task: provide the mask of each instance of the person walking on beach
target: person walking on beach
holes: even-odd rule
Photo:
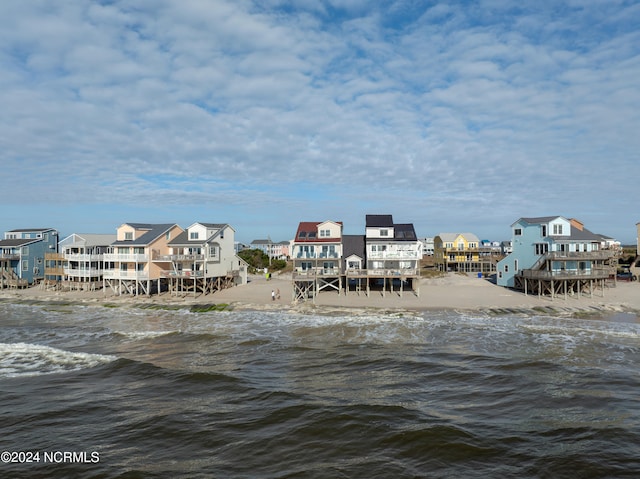
[[[271,293],[272,301],[275,301],[275,297],[276,297],[274,290],[272,290]]]

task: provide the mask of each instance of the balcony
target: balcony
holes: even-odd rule
[[[302,278],[329,277],[333,277],[341,275],[341,270],[338,268],[323,268],[311,268],[304,270],[295,270],[292,275],[297,278]]]
[[[190,262],[201,261],[205,260],[205,255],[201,254],[177,254],[175,255],[161,255],[154,257],[154,261],[161,261],[182,262]]]
[[[149,280],[149,273],[145,271],[132,271],[110,270],[103,270],[103,277],[106,279],[114,279],[137,280]]]
[[[11,253],[0,253],[0,260],[18,260],[20,259],[20,255],[19,254]]]
[[[339,259],[341,255],[337,252],[298,252],[295,258],[298,259]]]
[[[110,253],[103,255],[105,261],[109,262],[132,263],[137,262],[141,263],[144,262],[148,262],[150,256],[146,254],[126,254]]]
[[[593,260],[607,260],[613,257],[614,253],[612,250],[596,250],[598,251],[582,252],[570,252],[554,251],[546,254],[546,259],[556,261],[570,261]]]
[[[583,279],[608,279],[611,273],[611,268],[601,268],[599,267],[588,270],[554,270],[550,271],[546,270],[522,270],[516,275],[527,279],[552,280]]]
[[[76,253],[72,254],[65,254],[64,259],[69,261],[86,262],[93,262],[102,261],[105,255],[101,254],[79,254]]]
[[[103,269],[91,268],[82,269],[72,268],[64,268],[64,275],[71,277],[98,277],[103,275]]]
[[[367,256],[368,259],[374,259],[378,260],[382,259],[405,260],[414,260],[422,258],[422,254],[417,251],[378,251],[374,252],[368,251]]]
[[[204,271],[163,271],[159,274],[163,278],[200,278],[204,277]]]

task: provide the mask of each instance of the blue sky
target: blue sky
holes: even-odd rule
[[[510,225],[520,217],[556,215],[579,218],[590,229],[631,244],[636,242],[640,133],[640,2],[623,0],[511,1],[220,0],[36,1],[0,3],[0,160],[3,198],[0,228],[55,227],[63,234],[78,232],[111,233],[123,222],[174,222],[186,227],[197,221],[230,223],[236,230],[236,239],[245,242],[268,236],[277,241],[293,238],[298,221],[343,220],[346,234],[363,233],[365,214],[392,214],[397,222],[413,222],[420,237],[467,230],[483,238],[499,240],[510,238]]]

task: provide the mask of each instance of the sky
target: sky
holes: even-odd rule
[[[473,1],[271,0],[59,0],[0,1],[0,230],[53,226],[64,236],[73,233],[112,233],[125,222],[176,223],[185,228],[196,222],[228,223],[236,230],[236,241],[292,239],[299,221],[343,221],[345,234],[364,234],[365,214],[392,214],[396,223],[413,223],[420,238],[446,232],[470,232],[485,240],[509,240],[513,223],[521,217],[558,215],[581,220],[589,230],[635,245],[639,219],[640,76],[640,1],[620,0],[477,0]]]

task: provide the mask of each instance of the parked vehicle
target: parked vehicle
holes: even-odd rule
[[[622,271],[617,273],[616,278],[617,281],[637,281],[638,279],[636,275],[631,272],[628,268],[626,268]]]

